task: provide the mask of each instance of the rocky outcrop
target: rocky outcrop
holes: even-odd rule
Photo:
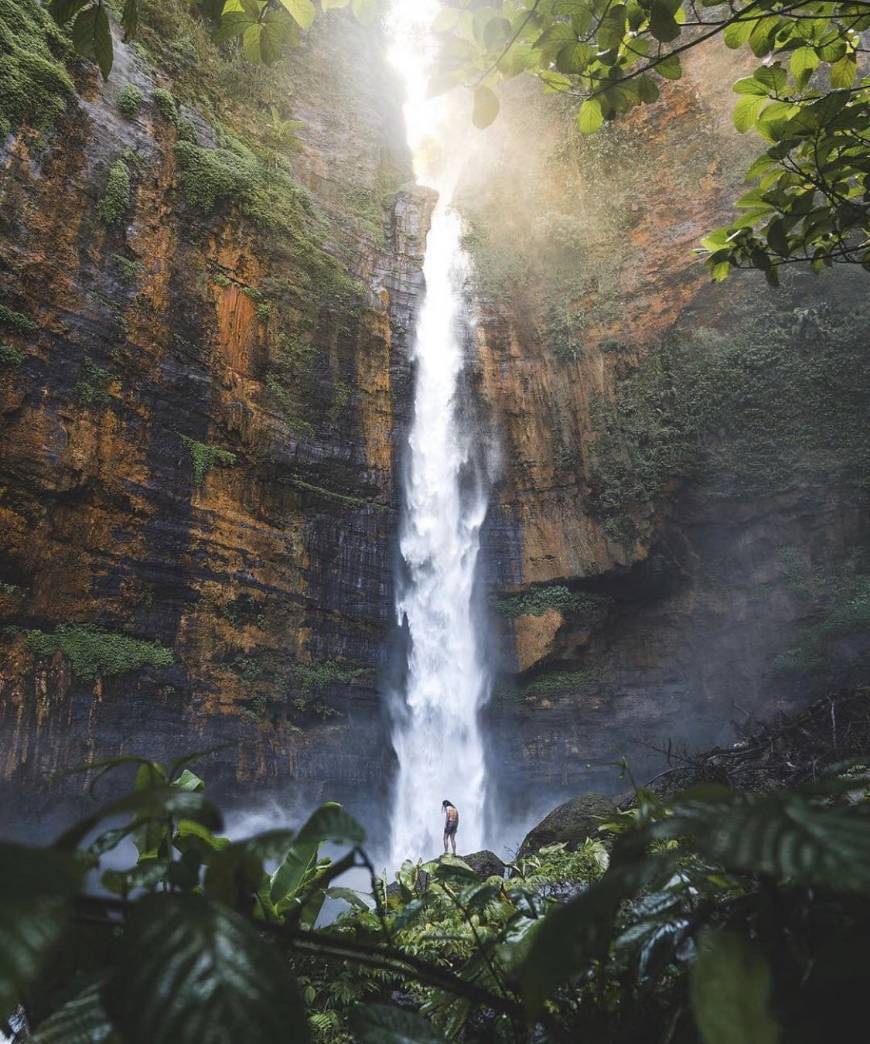
[[[506,867],[503,861],[494,853],[488,849],[461,856],[463,861],[481,877],[486,878],[494,876],[503,877]]]
[[[612,800],[602,795],[590,793],[576,797],[554,809],[526,835],[516,855],[520,859],[530,855],[549,845],[565,844],[569,850],[576,849],[588,839],[597,838],[599,826],[617,813],[617,807]]]

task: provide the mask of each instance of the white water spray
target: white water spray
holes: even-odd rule
[[[390,862],[395,869],[405,858],[432,857],[440,850],[443,798],[452,801],[460,810],[459,845],[469,852],[483,847],[485,787],[484,750],[477,715],[488,693],[488,675],[480,653],[472,605],[480,529],[486,513],[486,491],[473,459],[469,436],[462,428],[457,399],[464,365],[463,335],[468,323],[462,292],[466,263],[461,244],[461,220],[451,206],[454,177],[442,173],[432,185],[440,192],[427,241],[424,270],[426,288],[412,349],[417,372],[400,548],[406,571],[397,596],[398,622],[407,621],[409,644],[405,694],[395,698],[393,740],[399,764],[392,817]],[[426,101],[422,72],[425,66],[426,32],[437,6],[417,0],[396,0],[393,25],[397,27],[397,63],[407,88],[406,121],[416,160],[427,135],[438,141],[439,104]]]

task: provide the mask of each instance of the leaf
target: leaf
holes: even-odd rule
[[[122,27],[124,30],[124,42],[127,42],[134,38],[138,30],[139,18],[139,0],[125,0],[121,21]]]
[[[114,1030],[102,1003],[100,994],[101,984],[95,982],[68,1001],[42,1022],[34,1035],[27,1038],[29,1044],[104,1044],[112,1037]]]
[[[73,24],[71,35],[74,47],[81,55],[94,61],[98,64],[104,79],[107,79],[113,63],[113,49],[108,16],[104,7],[98,6],[80,11]]]
[[[661,42],[669,42],[674,40],[681,34],[681,29],[668,6],[661,0],[653,0],[650,9],[650,32],[655,39]]]
[[[679,56],[675,54],[671,54],[666,56],[663,60],[657,62],[654,67],[655,71],[664,78],[675,80],[680,79],[682,75],[682,71]]]
[[[766,93],[765,95],[748,95],[741,97],[735,106],[733,114],[733,124],[740,133],[745,133],[754,126],[761,111],[768,100]]]
[[[69,902],[78,888],[81,872],[72,857],[50,850],[42,850],[9,843],[0,843],[0,1011],[7,1014],[20,1001],[22,993],[41,970],[46,956],[59,939],[66,923]]]
[[[316,14],[315,8],[312,0],[280,0],[280,2],[285,9],[302,29],[306,30],[310,28],[315,18]]]
[[[528,1014],[535,1018],[548,997],[562,984],[584,971],[608,947],[616,914],[622,902],[636,895],[639,890],[660,875],[670,872],[676,860],[675,854],[665,853],[618,865],[614,863],[601,879],[575,898],[551,910],[535,933],[526,957],[518,970],[522,996]]]
[[[831,85],[835,88],[851,88],[855,82],[857,73],[857,64],[854,55],[846,55],[831,65]]]
[[[814,48],[805,46],[796,49],[792,54],[790,61],[790,68],[792,75],[800,87],[805,86],[812,73],[820,64],[820,60]]]
[[[368,911],[369,907],[357,892],[352,889],[344,887],[333,887],[326,890],[326,895],[330,898],[343,900],[356,910],[363,911]]]
[[[446,1039],[433,1025],[420,1015],[392,1006],[372,1004],[357,1007],[352,1015],[351,1023],[355,1038],[360,1044],[446,1044]]]
[[[378,15],[378,0],[352,0],[352,11],[354,16],[360,24],[367,26],[371,26],[375,21]]]
[[[245,11],[228,11],[223,14],[218,27],[214,32],[213,37],[216,43],[220,44],[241,35],[250,27],[256,23]]]
[[[68,849],[77,846],[86,835],[105,819],[129,812],[135,814],[143,821],[158,821],[165,826],[166,819],[171,816],[196,820],[212,830],[221,830],[222,818],[216,807],[200,792],[182,791],[169,786],[159,786],[136,791],[114,802],[108,804],[81,820],[62,835],[55,844],[57,848]]]
[[[603,113],[601,108],[600,99],[596,98],[585,99],[581,105],[578,114],[578,125],[581,132],[585,134],[591,134],[598,130],[603,124],[604,120]]]
[[[187,791],[201,791],[205,789],[205,784],[201,777],[200,777],[188,769],[184,769],[178,778],[172,781],[171,786],[175,788]]]
[[[701,940],[698,956],[691,973],[691,995],[694,1014],[705,1044],[779,1044],[780,1033],[770,1011],[771,977],[766,961],[748,942],[734,931],[707,932]]]
[[[497,116],[500,106],[498,98],[492,90],[488,87],[481,85],[474,89],[472,120],[473,124],[479,129],[484,129],[491,125]]]
[[[48,9],[52,17],[58,24],[63,25],[67,23],[80,9],[91,0],[51,0]]]
[[[305,1009],[285,963],[243,918],[223,906],[196,895],[150,895],[139,901],[130,915],[112,975],[103,989],[103,1002],[127,1044],[201,1044],[205,1041],[243,1041],[247,1044],[273,1044],[277,1041],[309,1041]]]
[[[731,86],[734,93],[746,95],[767,96],[768,91],[767,87],[763,84],[754,76],[740,78]]]
[[[365,832],[361,825],[336,802],[327,802],[315,811],[299,831],[297,837],[297,843],[330,841],[360,844],[365,841]]]

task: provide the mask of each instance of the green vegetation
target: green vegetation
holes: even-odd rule
[[[765,63],[732,85],[738,97],[733,116],[737,131],[755,130],[767,144],[746,172],[755,187],[736,202],[741,218],[703,239],[702,245],[713,280],[723,280],[733,267],[762,269],[772,285],[777,285],[782,266],[804,261],[815,273],[838,262],[870,268],[870,202],[865,191],[868,172],[865,130],[870,119],[870,77],[859,75],[859,59],[867,52],[862,35],[870,26],[870,13],[864,3],[802,1],[785,6],[778,0],[738,0],[728,5],[680,0],[648,0],[614,5],[608,0],[567,0],[563,3],[543,3],[539,0],[508,0],[467,12],[449,4],[438,18],[445,42],[434,87],[443,91],[459,84],[473,85],[473,122],[483,129],[499,115],[496,82],[527,72],[539,78],[550,92],[562,92],[576,108],[579,131],[590,135],[636,106],[658,102],[661,87],[682,76],[682,53],[718,35],[729,49],[747,48]]]
[[[0,326],[9,326],[21,335],[36,332],[38,328],[36,323],[29,317],[0,303]]]
[[[302,692],[306,693],[321,690],[334,685],[352,685],[357,678],[366,673],[367,668],[361,667],[350,667],[331,660],[308,664],[298,663],[293,665],[290,673],[296,687]]]
[[[501,615],[511,618],[527,615],[540,616],[552,608],[566,614],[596,614],[608,609],[613,600],[607,596],[600,596],[584,592],[573,592],[561,585],[534,586],[527,591],[495,599],[495,609]]]
[[[0,341],[0,368],[8,368],[18,366],[24,361],[25,357],[24,353],[16,347],[12,346]]]
[[[130,120],[135,119],[141,108],[143,101],[143,95],[141,90],[134,84],[128,83],[120,91],[118,97],[118,110],[125,119]]]
[[[3,56],[0,66],[0,141],[26,121],[31,121],[38,130],[48,130],[63,113],[75,89],[63,62],[68,50],[68,43],[38,0],[0,0],[0,52]]]
[[[865,557],[856,554],[846,567],[836,572],[813,571],[795,548],[786,548],[780,555],[789,588],[794,595],[814,617],[813,622],[803,628],[798,644],[776,658],[773,664],[774,672],[793,675],[806,675],[830,665],[829,644],[837,639],[870,634],[870,571]]]
[[[241,593],[221,607],[221,615],[235,626],[247,626],[251,625],[261,628],[265,626],[266,618],[263,604],[246,593]]]
[[[825,306],[778,309],[770,307],[753,319],[733,321],[727,334],[705,329],[674,339],[649,354],[637,371],[617,385],[615,399],[599,399],[592,410],[598,436],[592,457],[591,502],[613,538],[628,544],[642,532],[641,508],[662,498],[669,484],[678,479],[701,482],[717,496],[754,496],[838,480],[861,490],[870,466],[870,450],[866,437],[866,390],[870,376],[870,365],[862,337],[867,311],[862,304],[855,312],[838,313]]]
[[[121,277],[124,282],[130,284],[135,283],[138,277],[143,270],[143,264],[137,260],[131,259],[116,253],[111,256],[120,269]]]
[[[648,790],[636,790],[634,804],[574,849],[552,844],[487,878],[457,857],[405,863],[390,886],[377,875],[363,847],[365,832],[340,806],[329,803],[316,810],[298,831],[277,830],[232,841],[221,834],[224,820],[186,757],[166,766],[134,755],[92,765],[92,789],[119,767],[135,770],[134,787],[69,828],[53,847],[0,844],[0,918],[6,973],[0,980],[0,1004],[6,1011],[32,996],[36,1041],[105,1040],[113,1035],[133,1044],[200,1044],[204,1039],[321,1044],[447,1044],[519,1044],[585,1040],[622,1044],[669,1040],[679,1044],[812,1044],[849,1039],[862,1018],[868,973],[862,954],[870,910],[870,774],[864,763],[815,768],[815,779],[798,789],[743,792],[707,784],[665,800]],[[370,892],[334,883],[354,867],[367,869]],[[327,896],[348,908],[334,922],[315,928]],[[130,838],[138,855],[125,867],[115,849]],[[334,861],[319,855],[327,840],[338,847]]]
[[[250,0],[246,4],[233,0],[203,0],[197,5],[206,21],[211,24],[216,42],[237,41],[246,60],[255,64],[272,65],[299,42],[299,31],[310,29],[317,11],[312,0]],[[60,25],[69,26],[73,44],[82,56],[97,63],[104,78],[108,78],[114,62],[114,51],[107,9],[100,0],[52,0],[48,9]],[[145,0],[121,0],[120,6],[124,40],[129,41],[137,35],[141,16],[151,15],[151,5]],[[323,10],[350,7],[358,21],[365,25],[372,25],[378,14],[379,0],[322,0]]]
[[[233,452],[181,435],[182,443],[189,451],[193,465],[194,486],[199,487],[203,484],[206,475],[216,464],[232,466],[237,462],[237,456]]]
[[[109,171],[105,192],[100,202],[98,209],[99,214],[104,223],[109,226],[121,223],[129,210],[132,200],[130,171],[124,159],[119,159],[114,162]]]
[[[107,404],[111,400],[108,391],[108,385],[113,377],[112,373],[108,370],[95,364],[90,358],[86,357],[82,364],[75,388],[75,393],[80,402],[89,407]]]
[[[99,677],[109,677],[149,667],[164,668],[174,664],[173,652],[157,643],[145,641],[122,634],[108,631],[92,625],[67,624],[59,626],[52,634],[37,630],[25,631],[29,646],[39,656],[50,656],[59,652],[68,660],[75,676],[88,681]]]
[[[179,115],[177,103],[171,91],[165,88],[158,87],[154,89],[152,97],[155,105],[158,111],[166,120],[174,125],[178,125]]]
[[[574,671],[549,671],[542,673],[524,684],[521,691],[523,696],[542,696],[561,695],[583,689],[599,681],[599,674],[594,668],[582,668]]]

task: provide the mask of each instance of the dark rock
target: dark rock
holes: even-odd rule
[[[482,877],[487,878],[493,876],[504,876],[505,864],[496,854],[488,850],[483,850],[462,856],[463,861]]]
[[[545,846],[557,843],[566,843],[570,849],[576,848],[588,838],[596,837],[600,820],[615,814],[617,810],[613,800],[600,794],[590,793],[575,798],[557,807],[527,834],[520,847],[518,857],[525,857]]]

